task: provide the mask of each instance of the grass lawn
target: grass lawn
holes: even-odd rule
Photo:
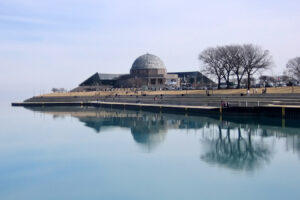
[[[140,95],[144,94],[149,95],[171,95],[192,94],[206,94],[205,90],[180,90],[158,91],[143,91],[133,92],[129,90],[123,89],[115,89],[115,91],[104,91],[82,92],[77,92],[57,93],[53,93],[41,95],[41,96],[46,97],[56,97],[77,96],[99,96],[117,95],[115,94],[122,95]],[[296,93],[300,93],[300,86],[295,86],[293,87],[279,87],[267,88],[267,93],[270,94],[281,94]],[[220,94],[224,95],[228,94],[239,94],[243,93],[245,94],[247,93],[247,89],[222,89],[220,90],[210,90],[211,95],[212,94]],[[263,88],[257,88],[257,93],[261,95]],[[251,89],[249,94],[253,94],[256,93],[255,89]]]

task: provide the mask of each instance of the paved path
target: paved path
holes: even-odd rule
[[[106,102],[133,103],[149,104],[168,105],[199,106],[216,107],[220,107],[222,101],[228,102],[232,106],[246,107],[249,106],[266,106],[270,104],[275,105],[279,105],[300,106],[300,94],[278,94],[256,95],[249,95],[245,96],[237,95],[214,95],[210,96],[202,95],[183,95],[159,95],[135,96],[137,95],[111,96],[102,97],[92,96],[87,97],[83,96],[53,97],[35,97],[27,100],[27,102],[87,102],[93,102],[97,101]]]

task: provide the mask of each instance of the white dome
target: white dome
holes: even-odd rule
[[[144,54],[136,59],[133,64],[131,70],[142,69],[166,69],[166,68],[162,60],[158,57],[154,55],[150,54]]]

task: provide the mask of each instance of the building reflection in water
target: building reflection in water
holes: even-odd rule
[[[201,152],[200,159],[210,164],[237,170],[241,170],[252,171],[268,163],[271,159],[274,153],[274,146],[277,140],[284,140],[286,146],[286,150],[296,152],[300,159],[300,139],[299,124],[293,120],[288,120],[282,123],[281,119],[272,119],[241,117],[232,117],[221,120],[217,117],[191,116],[188,117],[183,115],[155,113],[153,112],[144,112],[113,109],[78,107],[31,107],[30,110],[49,114],[56,118],[58,117],[71,116],[78,119],[88,127],[93,129],[98,133],[105,129],[112,127],[120,127],[129,128],[135,142],[145,147],[150,150],[164,142],[168,130],[173,129],[189,129],[200,130],[201,134],[200,144],[203,151]]]

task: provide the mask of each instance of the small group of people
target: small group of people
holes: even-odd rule
[[[253,94],[258,94],[258,89],[257,88],[253,88],[253,90],[252,88]],[[267,88],[263,88],[262,90],[262,94],[266,94],[267,92]],[[250,95],[250,91],[249,88],[247,91],[247,95]],[[242,94],[241,96],[243,96]]]
[[[229,106],[229,102],[227,101],[223,101],[222,99],[221,103],[221,107],[226,108],[230,107]]]
[[[207,88],[206,90],[206,95],[209,96],[210,96],[209,90]]]
[[[266,94],[267,92],[267,88],[263,88],[265,89],[262,89],[262,94]]]
[[[253,94],[257,94],[258,93],[258,89],[257,88],[253,88],[252,91]],[[250,94],[250,90],[248,88],[247,92],[248,96]]]
[[[154,96],[154,102],[159,101],[157,100],[162,100],[163,99],[163,95],[161,93],[160,97],[159,95]]]

